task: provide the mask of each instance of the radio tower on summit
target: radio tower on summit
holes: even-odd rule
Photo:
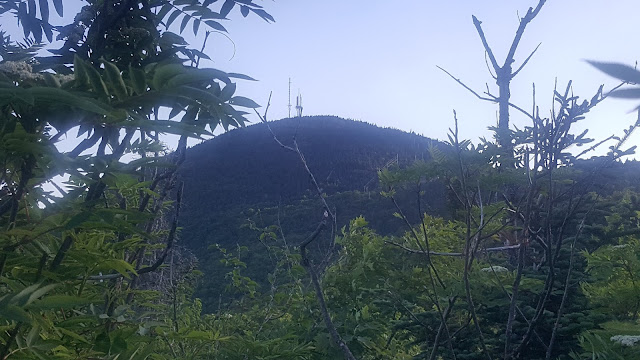
[[[303,106],[302,105],[302,97],[300,93],[299,91],[296,100],[296,109],[297,117],[302,117]]]
[[[289,78],[288,99],[288,117],[291,118],[291,110],[292,106],[291,101],[291,78]]]
[[[298,88],[298,94],[296,97],[296,106],[295,106],[297,117],[301,117],[303,108],[302,103],[302,94],[301,96],[300,91]],[[291,111],[292,107],[291,100],[291,78],[289,78],[288,97],[288,117],[291,118]]]

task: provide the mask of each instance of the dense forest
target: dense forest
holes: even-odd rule
[[[292,244],[299,244],[312,231],[318,214],[322,209],[310,187],[311,181],[296,157],[282,150],[275,142],[264,124],[255,124],[243,129],[233,130],[187,150],[187,156],[178,173],[187,189],[199,189],[185,192],[183,198],[180,243],[193,252],[200,254],[200,268],[205,274],[200,281],[198,295],[207,310],[218,306],[220,295],[227,296],[222,290],[227,287],[221,274],[226,273],[219,260],[221,255],[216,248],[206,250],[209,246],[217,244],[226,247],[246,246],[248,250],[245,260],[251,278],[264,285],[273,265],[263,244],[259,243],[255,228],[277,225],[288,232],[287,237]],[[396,210],[391,202],[381,197],[377,171],[387,167],[405,167],[417,161],[429,161],[430,147],[437,146],[446,151],[444,144],[416,135],[392,129],[383,129],[367,123],[327,116],[314,116],[279,120],[270,125],[281,138],[291,139],[295,134],[323,192],[333,204],[338,228],[345,226],[355,217],[364,216],[372,222],[372,228],[384,234],[401,234],[404,230],[402,221],[392,216]],[[435,182],[426,187],[422,197],[426,211],[433,215],[446,215],[446,190],[441,183]],[[330,235],[326,234],[315,243],[319,248],[327,245]],[[413,193],[404,193],[403,200],[415,205],[416,201]],[[416,212],[410,215],[413,222],[420,220]]]
[[[267,9],[252,0],[89,0],[66,26],[53,26],[68,10],[62,0],[12,0],[0,2],[3,23],[17,20],[25,38],[17,41],[0,31],[0,160],[6,165],[0,179],[0,359],[529,359],[640,359],[640,166],[629,138],[640,125],[640,119],[615,136],[596,140],[575,129],[594,107],[611,97],[639,99],[640,71],[624,64],[592,62],[594,72],[602,71],[621,84],[610,90],[602,87],[591,94],[574,94],[571,83],[555,88],[551,108],[526,110],[512,103],[510,83],[532,56],[515,66],[514,57],[525,30],[546,4],[541,0],[523,14],[505,60],[497,59],[478,19],[472,18],[496,84],[482,95],[445,70],[460,87],[497,107],[498,119],[491,139],[461,139],[455,113],[447,140],[441,141],[332,116],[297,117],[270,122],[267,109],[241,94],[253,78],[204,66],[204,44],[190,44],[181,34],[188,31],[205,44],[211,31],[226,32],[223,20],[243,21],[244,16],[274,22]],[[526,126],[514,127],[510,116],[516,111],[528,120]],[[213,138],[189,149],[188,139]],[[166,134],[178,135],[176,144],[165,143]],[[261,123],[246,127],[249,113]],[[228,132],[213,137],[219,127]]]
[[[232,130],[188,150],[188,156],[180,170],[185,183],[200,190],[197,196],[203,196],[219,206],[227,206],[241,204],[272,203],[299,197],[310,190],[309,177],[295,155],[282,151],[262,122],[245,128]],[[295,135],[309,163],[313,163],[314,173],[326,194],[354,190],[367,191],[377,188],[377,171],[392,164],[406,165],[418,160],[425,161],[430,159],[429,149],[434,146],[444,147],[442,143],[394,129],[384,129],[359,121],[347,120],[332,116],[306,116],[301,118],[282,119],[271,124],[273,131],[283,139],[292,139]],[[219,187],[226,191],[215,191]]]

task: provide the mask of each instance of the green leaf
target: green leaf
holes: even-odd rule
[[[111,259],[103,261],[99,264],[98,268],[112,270],[114,270],[123,275],[124,277],[129,278],[131,274],[138,275],[134,267],[129,263],[123,260],[117,259]]]
[[[236,84],[234,83],[228,83],[222,90],[219,96],[220,100],[224,102],[229,101],[235,92],[236,90]]]
[[[184,38],[179,35],[172,32],[166,31],[162,34],[160,41],[161,46],[163,44],[172,46],[177,45],[186,45],[188,44]]]
[[[49,11],[48,0],[39,0],[39,5],[40,9],[41,17],[44,22],[48,22],[49,20]]]
[[[132,67],[130,63],[129,68],[129,78],[133,89],[135,93],[139,95],[144,93],[147,91],[147,87],[146,78],[144,70]]]
[[[28,10],[29,8],[28,14],[31,16],[29,17],[35,18],[36,16],[36,5],[35,0],[28,0]]]
[[[601,71],[611,76],[624,81],[633,83],[640,84],[640,71],[637,70],[627,65],[622,64],[618,63],[609,63],[587,60],[587,62]]]
[[[115,353],[117,353],[122,352],[126,350],[128,346],[127,342],[123,334],[117,334],[117,335],[113,337],[111,344],[111,351]]]
[[[173,95],[180,96],[186,99],[199,101],[202,105],[210,107],[215,105],[221,103],[220,99],[210,92],[193,87],[187,86],[181,86],[174,89]]]
[[[214,29],[219,31],[226,32],[227,32],[226,28],[222,25],[219,23],[213,20],[207,20],[206,19],[205,24]]]
[[[30,310],[37,310],[60,309],[67,309],[85,305],[95,302],[88,299],[70,295],[52,295],[43,298],[28,305],[26,308]]]
[[[91,344],[90,343],[87,339],[80,335],[70,330],[60,327],[56,327],[56,330],[60,332],[64,335],[68,336],[74,339],[87,344]]]
[[[218,79],[226,83],[230,82],[228,75],[224,72],[216,69],[203,69],[187,68],[185,67],[181,73],[173,77],[165,83],[165,87],[172,88],[183,85],[189,85],[195,83],[209,83],[214,79]]]
[[[87,74],[86,65],[82,59],[78,56],[74,54],[74,76],[76,83],[82,86],[90,84],[89,83],[89,78]]]
[[[178,75],[185,73],[185,66],[181,64],[168,64],[159,66],[155,70],[154,75],[152,81],[155,89],[160,89],[164,88],[168,86],[168,81],[172,78]]]
[[[191,17],[187,15],[185,15],[182,20],[180,27],[180,31],[178,32],[182,33],[185,28],[190,20],[191,20]]]
[[[147,129],[160,132],[161,133],[166,133],[180,135],[185,135],[199,138],[203,135],[211,136],[212,134],[201,127],[196,126],[192,124],[188,124],[181,122],[176,121],[160,120],[154,120],[149,122],[154,124]],[[152,193],[154,197],[157,194]],[[145,191],[145,188],[140,190]]]
[[[35,301],[57,286],[57,284],[51,284],[44,286],[33,292],[29,297],[25,304],[26,305],[28,305]]]
[[[222,6],[220,10],[220,14],[224,17],[226,18],[234,6],[235,4],[236,3],[232,0],[226,0]]]
[[[260,106],[252,100],[248,98],[240,96],[237,96],[230,99],[229,103],[233,105],[250,108],[259,108]]]
[[[640,88],[631,88],[627,89],[621,89],[614,91],[609,94],[611,97],[620,98],[631,98],[633,99],[640,98]]]
[[[257,81],[257,80],[249,76],[243,74],[235,73],[229,73],[227,74],[229,78],[236,78],[240,79],[253,81]]]
[[[34,325],[31,329],[26,337],[26,344],[29,348],[30,347],[35,344],[36,340],[40,339],[39,338],[39,332],[40,328],[38,325]]]
[[[84,63],[87,65],[85,67],[87,75],[89,79],[90,84],[96,93],[100,97],[108,97],[109,93],[106,85],[97,69],[95,69],[92,65]]]
[[[6,236],[11,236],[28,237],[32,237],[37,233],[35,232],[30,230],[18,228],[13,228],[13,229],[5,231],[3,235]]]
[[[166,28],[169,28],[170,26],[182,12],[180,10],[176,9],[175,11],[171,13],[171,14],[168,18],[166,23],[165,24]]]
[[[265,11],[261,9],[251,9],[251,10],[267,22],[275,22],[275,19],[269,14]]]
[[[40,284],[33,284],[23,289],[17,294],[10,298],[12,302],[20,304],[23,304],[27,301],[20,301],[23,299],[28,299],[28,295],[29,296],[40,287]]]
[[[110,62],[102,60],[105,67],[105,71],[107,80],[110,86],[114,91],[116,97],[120,100],[126,99],[128,95],[126,87],[120,71],[116,65]]]
[[[199,111],[199,108],[195,106],[189,106],[186,111],[183,117],[182,118],[181,123],[192,126]]]
[[[45,109],[53,104],[60,105],[64,105],[94,113],[102,115],[106,115],[109,114],[109,109],[103,108],[104,104],[100,103],[93,99],[81,97],[59,88],[45,87],[33,87],[26,90],[30,95],[34,97],[35,101],[35,106],[41,108]]]
[[[63,15],[63,0],[53,0],[53,3],[56,11],[59,16],[62,17]]]
[[[61,84],[57,77],[52,74],[48,73],[45,73],[44,75],[46,84],[51,87],[61,88]]]
[[[3,318],[7,320],[11,320],[19,322],[30,323],[31,319],[28,313],[21,308],[17,306],[13,305],[7,305],[0,308],[0,318]]]
[[[88,211],[82,211],[74,216],[65,224],[63,229],[66,230],[70,230],[75,228],[79,226],[91,217],[91,213]]]
[[[201,22],[201,20],[199,19],[195,19],[193,23],[193,29],[194,35],[197,35]]]
[[[193,330],[182,337],[188,339],[207,340],[212,340],[214,336],[213,337],[213,333],[205,331]]]
[[[163,5],[160,10],[157,14],[157,18],[161,20],[164,19],[164,18],[173,7],[171,3],[167,3]]]
[[[46,22],[42,22],[44,23],[41,23],[42,30],[43,30],[46,36],[48,41],[51,42],[53,41],[53,26]]]
[[[95,350],[105,353],[109,353],[111,346],[111,340],[109,336],[106,332],[101,332],[103,333],[98,334],[93,342],[94,346],[95,346]]]

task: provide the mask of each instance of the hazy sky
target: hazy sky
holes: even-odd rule
[[[485,65],[485,53],[471,19],[472,15],[478,16],[500,65],[509,48],[519,21],[529,7],[537,6],[538,0],[407,0],[403,1],[355,0],[254,0],[275,17],[276,22],[269,24],[256,16],[242,17],[238,8],[234,9],[225,24],[231,40],[220,34],[213,34],[208,41],[206,51],[214,61],[203,61],[200,66],[244,73],[260,80],[256,82],[239,81],[238,92],[265,106],[269,93],[273,92],[269,120],[288,116],[288,78],[292,80],[292,104],[299,89],[303,97],[304,115],[334,115],[419,133],[432,138],[444,139],[453,122],[452,110],[457,111],[462,136],[474,140],[481,136],[491,136],[486,127],[497,123],[497,105],[477,99],[435,66],[442,66],[481,94],[488,84],[493,94],[498,95],[497,88]],[[587,99],[592,97],[600,84],[609,89],[618,83],[585,63],[585,59],[622,62],[633,65],[640,56],[640,28],[637,24],[640,0],[548,0],[540,13],[527,28],[516,53],[515,69],[540,42],[540,47],[527,66],[512,82],[512,102],[529,111],[532,103],[532,83],[536,84],[537,102],[542,114],[548,114],[552,103],[552,92],[555,80],[563,90],[572,79],[574,94]],[[607,99],[588,115],[580,128],[589,128],[592,137],[604,138],[635,123],[634,102]],[[66,0],[65,18],[71,19],[84,1]],[[204,31],[195,39],[189,25],[183,34],[196,49],[200,47]],[[512,125],[523,126],[529,123],[524,117],[512,110]],[[640,135],[636,134],[629,143],[640,145]],[[177,32],[178,20],[171,29]]]
[[[483,28],[500,64],[510,46],[520,18],[537,0],[457,0],[443,1],[421,0],[392,1],[324,0],[279,0],[259,2],[277,19],[271,25],[252,15],[244,20],[236,8],[225,25],[235,46],[220,34],[211,37],[206,49],[215,62],[201,64],[250,75],[260,82],[239,84],[239,91],[264,105],[271,90],[273,95],[268,118],[276,119],[288,116],[288,77],[292,78],[292,104],[299,89],[303,96],[304,115],[331,114],[414,132],[444,140],[448,129],[453,124],[452,109],[457,110],[462,136],[473,139],[490,134],[485,128],[496,123],[497,106],[477,99],[436,67],[440,65],[479,92],[486,91],[486,82],[496,96],[498,90],[485,65],[485,53],[471,19],[474,14],[483,22]],[[548,0],[538,16],[527,28],[515,57],[517,67],[538,44],[543,43],[530,62],[512,83],[512,101],[529,111],[532,103],[532,83],[536,83],[537,101],[542,114],[548,114],[551,105],[554,82],[563,90],[568,80],[573,80],[574,94],[589,100],[602,82],[607,90],[618,83],[586,63],[584,59],[622,62],[632,64],[638,59],[640,32],[637,22],[640,4],[637,0]],[[637,105],[629,101],[608,100],[593,111],[584,122],[592,136],[603,138],[632,124],[637,116],[629,112]],[[529,124],[525,119],[512,111],[512,123],[517,125]],[[631,141],[640,144],[640,135]]]

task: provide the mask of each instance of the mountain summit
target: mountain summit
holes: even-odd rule
[[[185,185],[181,223],[183,244],[199,254],[201,267],[205,273],[202,286],[213,287],[200,296],[204,299],[215,295],[224,279],[212,279],[208,276],[210,267],[219,267],[216,251],[204,252],[208,246],[219,244],[223,247],[247,246],[250,250],[245,260],[249,267],[263,261],[256,233],[246,229],[249,221],[260,227],[281,224],[289,242],[294,245],[306,237],[317,223],[322,209],[315,190],[297,154],[278,145],[264,122],[244,128],[233,130],[189,149],[180,173]],[[417,160],[428,160],[430,147],[441,143],[416,134],[332,116],[312,116],[299,118],[289,118],[268,123],[272,130],[285,145],[292,145],[294,137],[320,187],[336,210],[338,227],[348,224],[349,220],[361,215],[372,221],[372,226],[386,234],[404,231],[402,222],[391,215],[396,211],[389,200],[381,199],[379,194],[377,172],[386,166],[405,166]],[[445,190],[439,187],[425,194],[427,211],[440,214],[444,212]],[[255,272],[255,277],[266,276],[267,268]],[[408,196],[415,203],[415,193]]]

